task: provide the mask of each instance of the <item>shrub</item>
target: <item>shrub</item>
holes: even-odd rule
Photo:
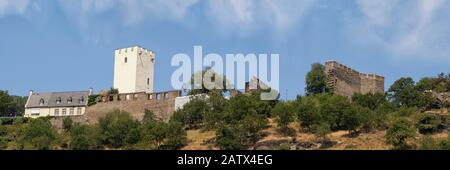
[[[436,140],[428,136],[424,136],[420,142],[420,146],[419,149],[424,150],[438,150],[440,149],[439,144],[440,143]]]
[[[218,147],[224,150],[239,150],[244,149],[243,135],[239,129],[237,128],[233,128],[226,125],[222,125],[222,126],[218,128],[217,135],[217,143]]]
[[[422,114],[421,114],[418,121],[416,126],[421,134],[425,134],[432,133],[438,131],[441,124],[441,120],[439,116],[434,114],[426,113]]]
[[[272,112],[272,116],[276,118],[275,119],[278,125],[284,133],[287,129],[289,129],[288,126],[290,123],[294,121],[295,117],[294,118],[295,113],[293,104],[291,103],[279,103],[273,108]]]
[[[63,120],[62,126],[65,131],[70,131],[70,130],[73,125],[73,120],[69,117],[65,117]]]
[[[156,121],[156,117],[153,111],[148,109],[145,109],[144,114],[143,120],[141,120],[145,123],[153,122]]]
[[[187,134],[184,128],[181,123],[177,122],[170,122],[167,127],[167,130],[165,146],[169,149],[177,149],[187,144]]]
[[[26,149],[35,149],[44,150],[51,149],[52,146],[55,142],[58,136],[57,132],[55,130],[47,119],[43,119],[39,118],[38,119],[32,120],[25,128],[22,135],[21,135],[22,140],[21,142],[25,148]]]
[[[85,125],[75,124],[70,130],[70,137],[71,141],[70,144],[70,148],[74,150],[89,150],[98,149],[101,147],[100,140],[100,135],[98,127]]]
[[[138,134],[139,123],[130,116],[129,113],[116,110],[107,115],[106,117],[99,119],[99,123],[100,129],[102,136],[102,140],[104,144],[109,145],[115,147],[121,147],[128,144],[133,144],[137,142],[139,138]]]
[[[395,149],[406,149],[410,146],[407,145],[407,139],[412,138],[416,136],[416,132],[415,129],[411,123],[406,119],[400,119],[396,121],[387,129],[386,136],[387,143],[393,145]]]

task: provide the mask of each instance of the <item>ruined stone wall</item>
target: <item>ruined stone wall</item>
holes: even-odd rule
[[[378,75],[361,73],[355,70],[344,65],[340,64],[335,61],[326,61],[325,64],[325,72],[328,78],[328,85],[333,88],[335,94],[341,95],[350,98],[353,94],[358,93],[365,94],[369,93],[384,92],[384,77]]]
[[[105,96],[99,96],[97,100],[97,104],[90,106],[86,109],[86,114],[80,117],[75,118],[74,122],[78,122],[90,124],[96,124],[99,118],[106,116],[106,114],[112,111],[117,109],[125,111],[130,113],[132,117],[136,118],[138,120],[142,120],[144,113],[145,109],[152,110],[157,118],[161,119],[166,121],[170,119],[174,111],[175,99],[181,95],[181,91],[175,90],[177,91],[172,91],[152,93],[138,93],[120,94]]]

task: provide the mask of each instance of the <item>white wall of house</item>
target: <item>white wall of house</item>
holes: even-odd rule
[[[33,118],[51,116],[71,116],[84,115],[86,110],[86,107],[54,107],[50,108],[46,107],[44,108],[26,108],[25,111],[24,117],[29,117]]]

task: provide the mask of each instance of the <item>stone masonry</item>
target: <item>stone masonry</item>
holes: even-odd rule
[[[327,74],[328,80],[327,84],[332,88],[335,94],[341,95],[350,98],[356,93],[366,94],[369,93],[384,93],[384,77],[379,75],[361,73],[353,69],[346,66],[335,61],[326,61],[325,64],[325,73]]]

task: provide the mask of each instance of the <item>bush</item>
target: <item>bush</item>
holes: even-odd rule
[[[424,113],[425,114],[421,114],[418,121],[416,126],[421,134],[426,134],[433,133],[439,130],[441,124],[441,120],[439,116],[434,114]]]
[[[131,117],[129,113],[116,110],[107,115],[106,117],[99,119],[99,123],[100,129],[102,136],[102,140],[104,144],[114,147],[120,147],[124,146],[128,144],[134,144],[138,142],[139,138],[139,123]]]
[[[145,109],[144,114],[144,116],[142,122],[147,123],[153,122],[156,121],[156,117],[153,111],[148,109]]]
[[[44,150],[51,149],[53,144],[55,144],[56,139],[58,138],[58,134],[52,126],[49,120],[45,119],[40,118],[33,120],[26,126],[24,130],[21,138],[22,138],[21,142],[25,148],[26,149],[35,149]]]
[[[70,148],[74,150],[89,150],[98,149],[101,147],[100,140],[100,136],[101,136],[98,128],[94,126],[75,124],[70,130],[70,137],[71,141],[70,144]]]
[[[166,138],[165,146],[169,149],[177,149],[187,144],[187,134],[184,128],[181,123],[177,122],[172,122],[168,124]]]
[[[143,124],[141,132],[141,142],[143,142],[145,144],[150,144],[151,146],[152,147],[158,149],[163,143],[167,135],[167,123],[161,122],[153,122],[151,123],[147,123]]]
[[[244,146],[243,135],[239,129],[237,128],[233,128],[226,125],[222,125],[222,126],[218,128],[217,135],[217,141],[216,141],[219,148],[221,148],[223,150],[239,150],[244,149]]]
[[[65,131],[70,131],[70,130],[73,125],[73,120],[69,117],[65,117],[63,120],[62,126]]]
[[[276,118],[275,119],[278,125],[281,129],[281,130],[285,131],[288,129],[288,125],[295,119],[294,115],[295,115],[294,107],[292,103],[279,103],[273,108],[272,112],[272,116]]]
[[[396,121],[387,129],[386,136],[387,143],[393,145],[395,149],[406,149],[409,147],[407,143],[407,139],[412,138],[416,136],[416,131],[412,124],[407,120],[405,119],[400,119]]]
[[[328,134],[332,133],[331,132],[331,130],[330,125],[324,122],[322,123],[321,123],[315,126],[315,133],[314,133],[317,138],[323,141],[329,140],[328,139]]]

